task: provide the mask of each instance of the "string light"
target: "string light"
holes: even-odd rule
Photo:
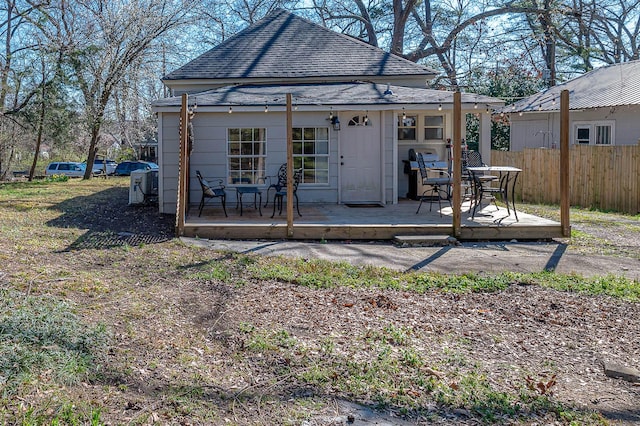
[[[268,111],[268,105],[265,105],[264,112],[267,113]]]
[[[367,110],[364,117],[363,122],[365,126],[368,125],[369,120],[368,117],[368,110]]]
[[[231,106],[230,105],[228,112],[229,114],[233,113],[233,110]]]
[[[438,111],[441,111],[442,109],[442,104],[440,103],[438,107]]]
[[[406,114],[404,106],[403,108],[402,119],[405,120],[407,119],[407,115]]]
[[[477,109],[478,108],[478,104],[477,101],[474,105],[474,109]]]

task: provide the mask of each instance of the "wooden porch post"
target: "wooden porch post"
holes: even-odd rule
[[[286,99],[286,122],[287,130],[286,128],[287,146],[287,196],[287,234],[288,238],[292,238],[294,234],[293,223],[293,180],[293,147],[292,124],[292,95],[287,92]]]
[[[458,239],[461,234],[461,161],[462,157],[461,136],[461,125],[462,121],[461,102],[461,93],[457,90],[453,95],[453,154],[452,162],[453,182],[452,186],[453,194],[452,208],[453,212],[453,236]]]
[[[179,141],[178,186],[176,208],[176,236],[182,236],[184,233],[185,221],[185,217],[188,206],[186,194],[187,188],[186,184],[187,176],[186,168],[188,130],[188,95],[183,93],[180,115]]]
[[[571,233],[570,220],[570,189],[569,185],[570,169],[569,134],[569,91],[565,89],[561,91],[560,108],[560,180],[561,199],[560,206],[562,235],[569,238]]]

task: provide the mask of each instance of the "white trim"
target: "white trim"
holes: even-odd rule
[[[392,162],[393,172],[393,191],[392,189],[393,204],[398,204],[398,178],[399,180],[398,171],[398,150],[397,127],[397,118],[398,110],[392,112],[392,153],[393,157]],[[400,114],[402,113],[400,110]]]
[[[158,113],[157,121],[158,135],[158,152],[157,152],[159,168],[158,187],[158,205],[159,213],[163,214],[164,213],[164,194],[163,196],[164,178],[163,155],[164,151],[163,146],[163,113]]]

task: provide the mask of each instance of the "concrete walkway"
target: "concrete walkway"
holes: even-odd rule
[[[569,252],[565,244],[554,242],[535,243],[531,242],[465,243],[459,245],[428,247],[399,246],[389,242],[334,242],[268,241],[211,240],[188,238],[181,238],[185,244],[217,250],[275,256],[282,256],[339,261],[346,261],[356,265],[371,265],[390,268],[403,271],[429,271],[458,274],[465,273],[497,273],[505,271],[526,272],[555,271],[561,273],[575,273],[585,276],[613,274],[640,281],[640,259],[605,256],[589,256]]]

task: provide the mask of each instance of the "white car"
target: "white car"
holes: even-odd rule
[[[106,166],[106,175],[114,175],[117,165],[117,164],[114,160],[106,159],[107,160],[101,159],[97,159],[97,157],[94,161],[92,172],[94,174],[101,174]]]
[[[45,171],[45,176],[62,175],[73,177],[83,177],[87,166],[83,163],[75,162],[51,162],[47,167]]]

